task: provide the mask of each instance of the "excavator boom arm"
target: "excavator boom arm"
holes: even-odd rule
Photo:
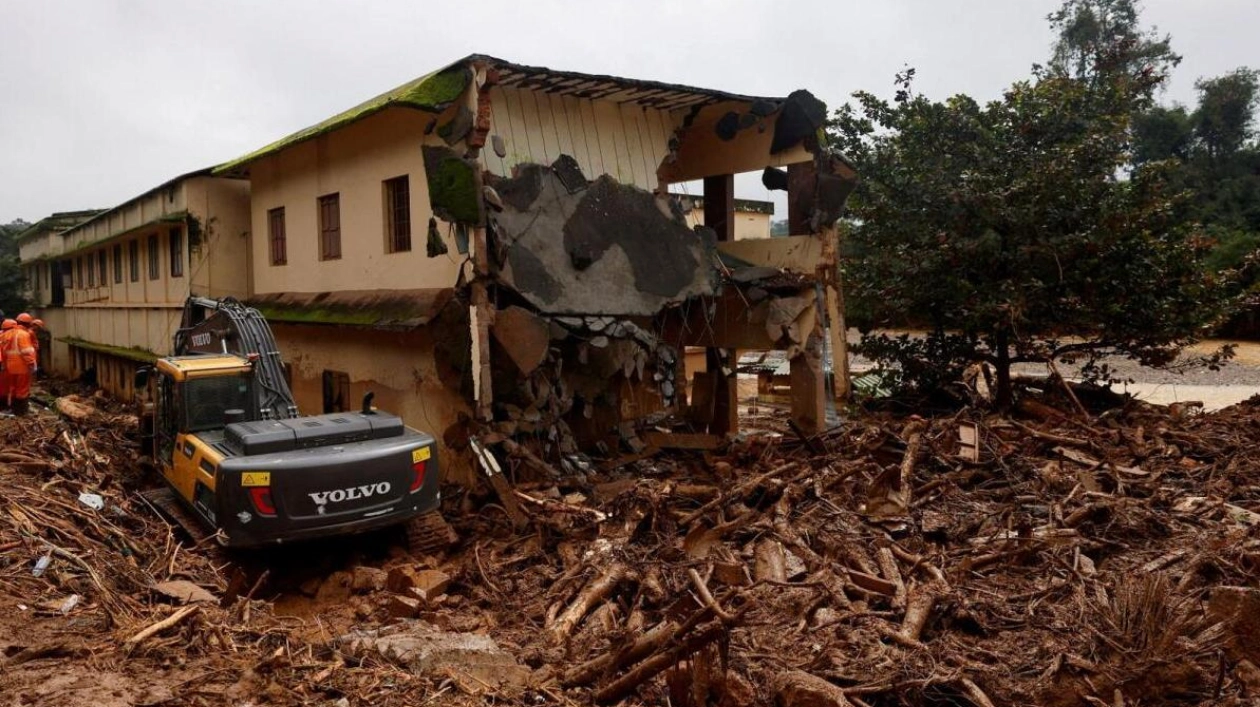
[[[216,299],[192,296],[186,300],[181,325],[174,337],[174,355],[179,356],[201,353],[210,354],[233,354],[253,361],[260,414],[262,419],[288,419],[299,417],[295,401],[285,378],[280,352],[270,327],[262,313],[232,298]]]

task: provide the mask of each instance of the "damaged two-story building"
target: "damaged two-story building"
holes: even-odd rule
[[[849,164],[824,146],[824,105],[804,90],[782,97],[755,97],[676,85],[523,66],[475,54],[217,168],[214,174],[250,179],[252,210],[250,302],[266,313],[289,360],[295,395],[306,410],[350,408],[368,390],[415,426],[431,429],[458,453],[472,434],[534,443],[537,456],[559,461],[567,451],[634,443],[628,423],[671,411],[695,433],[721,436],[736,429],[734,361],[739,349],[781,349],[791,353],[793,416],[806,430],[824,425],[824,356],[845,360],[834,225],[857,178]],[[760,172],[766,186],[788,192],[790,237],[736,240],[734,174]],[[695,345],[708,349],[708,369],[685,382],[682,351]],[[701,200],[671,198],[671,188],[702,183]],[[704,227],[690,227],[686,216],[701,202]],[[457,478],[471,471],[459,461],[447,465]],[[845,395],[844,365],[838,365],[837,394]]]
[[[739,350],[783,350],[791,359],[792,417],[807,431],[825,425],[827,359],[837,360],[835,395],[848,394],[835,225],[857,177],[846,161],[825,148],[823,105],[805,90],[782,97],[755,97],[678,85],[536,68],[475,54],[230,162],[175,180],[53,236],[54,275],[35,281],[59,342],[54,367],[73,374],[108,363],[123,395],[129,367],[165,350],[182,296],[231,294],[257,307],[271,320],[297,402],[308,413],[358,408],[363,395],[442,439],[448,481],[473,480],[468,440],[502,441],[537,467],[567,467],[571,451],[641,449],[643,422],[652,423],[650,445],[716,440],[737,429],[735,364]],[[735,175],[752,172],[787,195],[789,237],[768,237],[771,206],[734,198]],[[705,350],[705,370],[687,371],[683,353]],[[231,193],[231,199],[193,198],[205,194]]]

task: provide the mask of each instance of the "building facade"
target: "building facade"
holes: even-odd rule
[[[188,295],[247,297],[248,291],[249,182],[213,176],[204,170],[178,177],[113,208],[94,213],[70,227],[30,239],[29,254],[33,274],[28,275],[33,307],[52,333],[51,346],[40,354],[47,356],[47,367],[58,374],[91,379],[106,391],[122,399],[132,399],[135,368],[169,352]]]
[[[472,481],[470,437],[533,450],[527,465],[564,469],[577,449],[637,448],[634,422],[670,412],[714,440],[736,429],[734,359],[739,349],[785,349],[793,362],[793,415],[806,430],[823,426],[823,356],[844,357],[833,227],[856,176],[846,162],[818,142],[826,111],[807,91],[775,98],[525,66],[475,54],[214,169],[181,177],[59,233],[58,252],[47,254],[63,290],[48,289],[42,313],[57,335],[52,367],[71,374],[94,373],[102,387],[125,398],[136,363],[167,351],[186,295],[235,296],[260,309],[272,324],[299,407],[305,414],[358,408],[363,395],[440,439],[447,480]],[[790,237],[768,239],[772,205],[734,199],[734,174],[764,170],[763,183],[788,191]],[[705,348],[707,369],[688,382],[683,350]],[[691,183],[704,185],[696,198],[674,193]]]

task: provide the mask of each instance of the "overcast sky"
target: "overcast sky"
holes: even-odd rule
[[[113,206],[174,176],[236,157],[472,52],[483,53],[520,63],[688,84],[757,95],[782,95],[804,86],[835,107],[860,88],[889,96],[893,74],[908,64],[917,68],[916,90],[936,98],[959,92],[990,99],[1047,55],[1052,38],[1044,16],[1058,6],[1058,0],[756,0],[638,0],[623,2],[524,0],[335,2],[331,0],[142,0],[0,0],[0,224],[20,217],[31,222],[54,211]],[[1173,34],[1174,48],[1185,56],[1164,99],[1194,103],[1193,80],[1247,65],[1260,68],[1260,0],[1146,0],[1145,21]],[[741,197],[766,198],[763,190],[743,187]]]

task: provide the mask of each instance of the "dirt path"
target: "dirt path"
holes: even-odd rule
[[[1225,345],[1234,345],[1234,357],[1214,371],[1204,367],[1189,368],[1182,370],[1162,370],[1143,367],[1136,362],[1120,356],[1108,357],[1102,361],[1112,372],[1114,378],[1127,382],[1112,384],[1115,391],[1131,393],[1140,399],[1159,404],[1193,401],[1202,401],[1206,410],[1216,410],[1240,402],[1260,393],[1260,342],[1223,340],[1205,340],[1190,347],[1183,354],[1183,360],[1209,356]],[[1014,373],[1034,376],[1047,374],[1044,366],[1032,364],[1016,365]],[[1079,366],[1059,366],[1065,376],[1076,379],[1080,371]],[[849,331],[850,344],[856,344],[860,337],[854,329]],[[870,361],[854,356],[854,366],[871,365]]]

